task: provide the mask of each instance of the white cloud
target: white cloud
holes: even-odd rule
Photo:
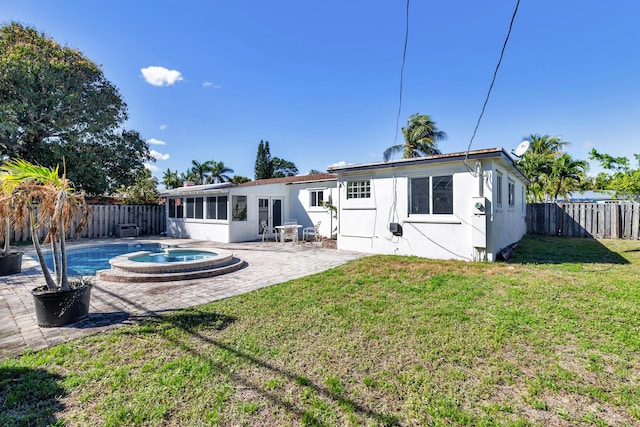
[[[166,143],[164,141],[153,138],[150,138],[146,140],[147,143],[151,145],[166,145]]]
[[[146,163],[144,164],[145,168],[146,168],[152,172],[159,172],[160,170],[160,168],[159,167],[152,164]]]
[[[169,154],[164,154],[154,150],[150,150],[150,155],[153,157],[157,160],[167,160],[171,157],[170,156]]]
[[[167,129],[168,126],[164,124],[160,125],[159,128],[160,130],[164,130]]]
[[[146,82],[152,85],[157,86],[169,86],[174,84],[178,81],[184,80],[180,72],[176,70],[170,70],[164,67],[158,66],[149,66],[141,69],[142,74]]]
[[[202,83],[203,88],[204,87],[210,87],[216,89],[222,88],[221,87],[221,86],[212,82],[206,81]]]

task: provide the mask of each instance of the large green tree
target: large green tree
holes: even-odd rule
[[[441,153],[437,146],[438,142],[447,140],[447,134],[439,130],[436,122],[432,120],[430,116],[417,113],[409,116],[406,127],[401,128],[406,143],[392,146],[386,149],[383,154],[384,161],[390,160],[394,154],[402,152],[402,158],[411,158],[437,154]]]
[[[583,160],[575,160],[568,153],[563,153],[556,158],[553,164],[550,177],[552,182],[550,183],[551,189],[551,198],[556,203],[561,196],[564,200],[568,200],[571,193],[582,189],[583,183],[587,183],[586,173],[588,166],[588,162]]]
[[[192,166],[190,170],[191,176],[195,178],[194,180],[195,184],[200,185],[206,183],[207,175],[209,174],[210,166],[210,161],[200,162],[196,160],[192,160]]]
[[[121,193],[126,204],[157,204],[159,200],[159,194],[157,189],[158,179],[152,176],[151,172],[145,168],[138,176],[135,181],[134,185],[129,186],[121,189]]]
[[[172,171],[168,168],[163,174],[162,183],[168,189],[172,189],[180,187],[183,185],[183,181],[181,180],[180,176],[177,171]]]
[[[206,181],[213,183],[218,183],[227,182],[231,181],[231,177],[226,174],[235,172],[234,170],[224,165],[225,162],[212,160],[208,162],[209,166],[209,174]]]
[[[48,167],[54,167],[66,158],[68,178],[87,193],[95,195],[113,191],[122,186],[132,185],[146,162],[152,159],[147,144],[137,132],[124,130],[122,126],[127,119],[127,107],[116,87],[106,79],[100,67],[78,50],[63,46],[37,30],[15,22],[0,27],[0,141],[0,157],[13,159],[19,158]]]
[[[258,146],[256,159],[254,169],[255,180],[262,179],[267,179],[273,177],[273,166],[269,143],[270,142],[261,140]]]
[[[532,134],[525,138],[530,144],[529,150],[517,161],[518,167],[530,179],[530,184],[527,189],[527,200],[532,202],[557,201],[559,197],[568,198],[572,192],[584,190],[588,181],[586,175],[588,165],[587,161],[573,159],[570,155],[562,150],[570,143],[558,137],[548,135]]]
[[[607,172],[603,172],[599,173],[595,180],[595,187],[597,190],[611,192],[614,198],[625,200],[640,201],[640,154],[634,154],[637,164],[637,168],[633,169],[630,165],[629,159],[625,157],[614,157],[608,154],[600,153],[594,148],[590,153],[590,159],[598,161]]]
[[[258,147],[254,170],[255,174],[255,179],[266,179],[290,176],[295,176],[299,172],[296,166],[293,162],[277,157],[271,157],[269,142],[260,140]]]

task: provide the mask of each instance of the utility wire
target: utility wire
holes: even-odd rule
[[[399,123],[402,106],[403,84],[403,73],[406,60],[407,47],[408,43],[409,29],[409,12],[410,0],[406,0],[406,16],[405,37],[401,69],[400,74],[399,97],[399,103],[396,123],[396,127],[394,141],[394,147],[397,143],[397,140],[399,127]]]
[[[491,92],[495,82],[505,51],[512,29],[513,25],[519,6],[520,0],[517,0],[516,6],[512,16],[507,34],[500,54],[499,60],[495,69],[492,80],[487,93],[481,112],[479,116],[476,124],[466,152],[464,162],[466,166],[467,157],[468,157],[471,146],[475,137],[489,100]],[[467,165],[468,169],[470,167]]]

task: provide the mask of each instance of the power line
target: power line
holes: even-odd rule
[[[396,127],[394,141],[394,145],[396,145],[398,133],[400,116],[402,107],[403,83],[403,73],[406,60],[406,55],[408,42],[409,28],[409,12],[410,0],[406,0],[406,16],[405,37],[401,69],[400,74],[399,97],[399,104],[396,123]]]
[[[479,116],[471,138],[468,146],[464,161],[466,166],[466,161],[472,144],[475,137],[489,100],[491,92],[495,82],[504,54],[512,29],[513,25],[519,6],[520,0],[517,0],[516,6],[512,16],[507,34],[500,54],[499,60],[495,69],[492,80],[485,99],[481,112]]]

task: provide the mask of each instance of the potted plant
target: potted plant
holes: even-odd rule
[[[81,278],[69,280],[67,273],[67,263],[65,239],[72,221],[79,214],[81,218],[76,231],[76,236],[88,221],[89,210],[84,198],[84,194],[76,191],[64,172],[60,177],[59,167],[49,168],[37,165],[19,159],[5,162],[0,171],[3,194],[12,194],[12,206],[9,215],[14,224],[24,224],[28,219],[33,245],[45,279],[46,285],[33,289],[32,294],[34,298],[38,325],[46,327],[57,326],[73,323],[88,316],[91,284]],[[47,267],[38,235],[39,230],[46,230],[44,242],[50,244],[54,267],[54,276]]]
[[[2,249],[0,252],[0,276],[4,276],[21,272],[22,256],[22,252],[16,251],[11,251],[10,245],[11,223],[11,208],[13,205],[13,194],[10,192],[5,192],[3,188],[0,187],[0,240],[4,241]]]

